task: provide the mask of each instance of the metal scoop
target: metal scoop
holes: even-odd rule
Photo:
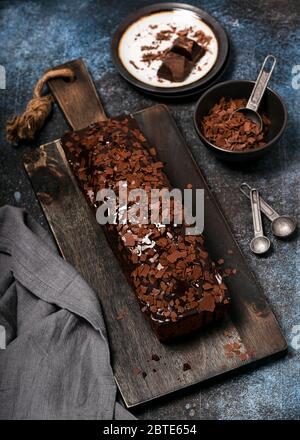
[[[262,255],[268,251],[271,245],[270,240],[265,236],[263,231],[261,215],[260,208],[260,199],[258,190],[254,189],[250,189],[250,199],[251,203],[253,220],[254,232],[254,238],[251,240],[250,247],[253,253]]]
[[[268,55],[265,59],[262,66],[256,81],[250,97],[245,107],[239,108],[234,111],[231,116],[236,112],[240,112],[244,114],[247,118],[251,120],[255,123],[260,127],[260,132],[263,128],[263,122],[258,110],[260,103],[265,91],[271,76],[276,63],[276,58],[272,55]],[[266,65],[269,60],[273,60],[269,70],[266,70]]]
[[[288,237],[295,231],[297,224],[296,220],[292,216],[286,215],[280,215],[266,202],[260,196],[260,208],[261,210],[271,222],[271,230],[274,235],[280,238],[284,238]],[[252,188],[245,182],[240,185],[241,192],[247,197],[250,198],[249,194]],[[248,192],[245,192],[247,188]]]

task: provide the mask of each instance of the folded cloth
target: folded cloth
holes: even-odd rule
[[[2,346],[0,350],[0,419],[131,419],[135,418],[116,402],[116,386],[110,364],[109,350],[104,322],[99,301],[96,294],[73,268],[59,256],[54,243],[49,235],[22,209],[7,206],[0,208],[0,325],[2,340]]]

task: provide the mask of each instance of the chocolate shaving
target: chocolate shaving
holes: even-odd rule
[[[205,138],[211,143],[219,147],[232,151],[242,151],[253,150],[262,147],[266,144],[266,136],[270,127],[270,121],[264,113],[262,117],[264,125],[262,132],[257,124],[249,119],[242,112],[235,112],[235,110],[246,106],[246,99],[231,99],[227,100],[223,97],[219,102],[212,107],[207,116],[205,116],[201,122],[202,132]]]
[[[159,41],[167,41],[171,39],[173,32],[171,29],[165,29],[167,30],[162,30],[156,34],[156,40]]]
[[[131,60],[128,62],[132,65],[134,65],[132,66],[136,68],[134,69],[140,70],[140,69],[133,60]]]

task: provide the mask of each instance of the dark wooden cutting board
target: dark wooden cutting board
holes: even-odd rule
[[[159,343],[141,313],[133,292],[105,238],[104,234],[78,187],[67,162],[59,140],[42,146],[32,154],[25,157],[24,164],[35,192],[40,202],[63,257],[76,268],[99,295],[108,331],[113,369],[118,386],[127,407],[131,407],[198,383],[213,379],[236,370],[254,365],[285,353],[287,345],[274,315],[261,289],[247,266],[246,262],[231,232],[230,228],[183,139],[167,107],[163,105],[157,105],[133,114],[151,145],[155,145],[161,160],[166,163],[166,172],[173,187],[184,188],[187,183],[192,183],[194,188],[205,188],[205,234],[207,247],[214,260],[225,258],[225,267],[237,268],[237,273],[226,280],[232,296],[232,304],[228,319],[214,326],[169,345]],[[80,59],[69,64],[76,72],[75,83],[68,83],[62,80],[52,80],[50,84],[51,89],[73,129],[80,128],[93,121],[106,118],[98,96],[84,64]],[[243,360],[236,354],[228,355],[227,343],[241,343],[241,350],[248,353],[248,358]],[[154,360],[152,355],[157,355],[160,360]],[[191,368],[183,367],[187,363]]]

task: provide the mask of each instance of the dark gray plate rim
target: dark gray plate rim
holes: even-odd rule
[[[182,94],[186,93],[191,94],[197,89],[202,88],[214,78],[222,69],[228,57],[229,47],[229,40],[225,30],[216,19],[206,12],[194,6],[182,3],[168,2],[167,3],[155,4],[144,7],[127,16],[121,23],[115,32],[112,38],[111,49],[112,60],[122,77],[136,87],[148,93],[152,93],[158,95],[170,96],[178,93]],[[128,27],[141,18],[150,14],[162,11],[171,11],[173,10],[187,10],[192,12],[204,21],[213,31],[218,39],[219,51],[216,63],[208,73],[204,77],[199,80],[187,85],[167,88],[163,87],[153,86],[139,80],[129,73],[123,64],[119,57],[118,48],[122,36]]]

